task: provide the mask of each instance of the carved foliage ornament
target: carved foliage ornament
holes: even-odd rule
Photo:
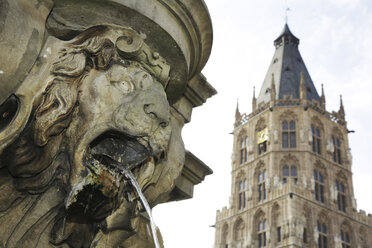
[[[162,174],[165,169],[175,167],[182,162],[169,162],[168,149],[183,149],[172,133],[170,109],[164,90],[168,81],[170,67],[160,55],[148,47],[137,32],[131,29],[113,26],[96,26],[86,30],[72,40],[67,42],[54,39],[52,43],[62,47],[51,68],[49,80],[42,95],[36,97],[27,124],[20,135],[1,152],[0,169],[0,223],[7,223],[7,228],[0,233],[0,246],[13,247],[99,247],[108,240],[109,233],[120,233],[113,243],[109,243],[110,247],[116,247],[137,232],[139,213],[143,210],[136,194],[123,174],[123,167],[132,171],[145,194],[150,200],[150,205],[173,184],[173,180],[178,176],[180,168],[169,169],[165,178]]]

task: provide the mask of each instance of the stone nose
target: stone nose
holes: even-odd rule
[[[157,121],[160,127],[167,127],[169,124],[170,117],[169,110],[169,105],[164,101],[159,101],[155,103],[146,103],[143,108],[144,112],[153,119]]]

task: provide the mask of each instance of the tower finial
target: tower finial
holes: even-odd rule
[[[299,94],[300,92],[299,96],[300,94],[300,99],[306,100],[307,99],[306,90],[306,85],[304,75],[304,74],[301,70],[300,75],[300,90]]]
[[[324,89],[323,84],[321,84],[321,106],[324,110],[326,108],[325,103],[326,103]]]
[[[252,112],[256,110],[256,102],[255,91],[255,87],[253,87],[253,91],[252,106]]]
[[[238,126],[240,122],[241,116],[239,109],[239,100],[237,97],[237,102],[235,116],[235,126]]]
[[[338,116],[340,118],[338,119],[345,120],[345,112],[343,104],[342,95],[340,95],[340,108],[338,112]]]
[[[274,73],[272,73],[272,79],[270,89],[270,93],[271,101],[275,101],[276,93],[275,81],[274,77]]]
[[[288,13],[290,10],[290,8],[288,7],[286,7],[285,12],[285,24],[288,24]]]

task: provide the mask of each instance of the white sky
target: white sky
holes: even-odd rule
[[[287,0],[205,0],[212,18],[214,31],[214,42],[211,56],[202,73],[219,93],[210,99],[202,106],[194,109],[191,122],[184,127],[183,136],[186,147],[203,161],[214,171],[213,175],[206,177],[205,181],[194,187],[194,199],[160,205],[153,209],[154,218],[162,233],[166,248],[212,248],[214,241],[214,228],[208,226],[215,224],[216,210],[228,205],[228,199],[230,195],[232,139],[230,133],[233,129],[236,99],[239,98],[240,112],[251,113],[252,88],[256,85],[256,95],[259,91],[274,52],[273,40],[279,35],[283,28],[286,5],[290,8],[288,23],[292,33],[300,39],[299,49],[308,70],[319,93],[323,82],[325,90],[327,111],[339,110],[339,95],[342,94],[349,129],[357,132],[348,136],[353,158],[353,175],[354,189],[359,209],[363,209],[372,214],[372,164],[369,156],[372,152],[372,1],[368,0]]]

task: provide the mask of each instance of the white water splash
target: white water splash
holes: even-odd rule
[[[136,190],[146,211],[149,216],[153,239],[154,239],[155,247],[157,248],[161,248],[157,237],[157,232],[156,234],[157,227],[152,216],[151,209],[144,195],[143,194],[139,185],[131,171],[125,169],[123,171],[126,177],[128,177],[131,182],[133,186]]]

